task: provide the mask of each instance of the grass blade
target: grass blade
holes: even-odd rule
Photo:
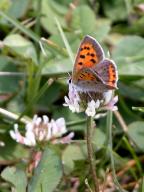
[[[33,40],[38,43],[39,43],[39,37],[29,29],[28,29],[17,20],[9,16],[2,11],[0,11],[0,15],[3,17],[17,28],[22,32],[25,34]]]

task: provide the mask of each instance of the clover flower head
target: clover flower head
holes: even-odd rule
[[[108,90],[100,93],[92,92],[83,92],[77,91],[77,89],[73,83],[71,82],[69,82],[69,90],[68,97],[66,96],[64,97],[65,101],[64,106],[68,106],[69,108],[72,112],[76,112],[78,113],[82,111],[85,111],[86,115],[89,116],[95,117],[96,115],[96,111],[103,110],[113,110],[111,111],[117,110],[117,106],[115,106],[116,102],[118,101],[118,97],[117,96],[113,97],[113,95],[112,90]]]
[[[76,112],[79,113],[80,112],[80,108],[79,101],[80,103],[80,98],[77,91],[76,90],[72,84],[73,83],[69,83],[69,90],[68,97],[66,96],[64,97],[65,101],[66,102],[62,105],[66,106],[70,107],[69,108],[72,112]]]
[[[24,144],[28,146],[35,146],[37,143],[49,141],[52,143],[69,143],[73,137],[75,133],[71,133],[64,137],[61,136],[67,132],[67,131],[64,118],[60,118],[56,120],[56,121],[52,119],[50,122],[49,119],[45,114],[42,118],[35,115],[32,121],[26,124],[25,128],[26,132],[25,131],[25,136],[21,135],[21,134],[18,129],[18,124],[15,124],[14,126],[14,130],[11,130],[10,132],[10,136],[19,143]],[[67,139],[64,138],[68,137],[67,138]]]

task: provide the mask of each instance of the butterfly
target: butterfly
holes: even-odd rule
[[[109,90],[117,89],[118,74],[116,65],[113,60],[106,58],[105,57],[103,50],[99,43],[92,37],[88,35],[86,35],[82,41],[79,48],[76,56],[75,63],[73,69],[72,76],[71,80],[74,86],[76,87],[77,91],[84,92],[95,92],[102,93]]]

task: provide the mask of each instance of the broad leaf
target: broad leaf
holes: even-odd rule
[[[140,121],[138,121],[131,123],[128,127],[128,133],[129,135],[136,145],[137,146],[143,151],[144,151],[144,122]]]
[[[28,192],[53,192],[56,187],[60,181],[60,180],[62,176],[62,167],[60,159],[55,153],[55,152],[49,149],[45,149],[45,151],[44,151],[40,162],[37,168],[35,169],[34,174],[34,175],[31,180],[28,187]]]
[[[6,47],[13,49],[11,50],[15,52],[15,53],[23,58],[28,59],[32,59],[33,61],[33,62],[37,63],[37,61],[36,52],[34,47],[32,43],[20,35],[18,34],[12,34],[8,36],[4,39],[4,41],[3,42],[5,46],[8,46]]]
[[[2,178],[11,183],[14,185],[15,189],[16,192],[25,192],[26,190],[27,180],[26,175],[24,171],[19,169],[15,167],[8,167],[6,168],[5,168],[1,174]]]
[[[144,48],[143,50],[144,44],[144,40],[142,37],[134,36],[129,36],[124,38],[120,41],[118,43],[113,51],[112,56],[118,67],[118,70],[120,75],[139,76],[144,76]]]

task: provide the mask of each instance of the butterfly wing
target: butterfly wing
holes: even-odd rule
[[[75,86],[77,90],[77,91],[84,92],[98,92],[100,93],[109,89],[107,87],[105,84],[105,83],[102,79],[97,73],[96,71],[91,68],[85,68],[81,69],[78,73],[78,77],[77,82],[75,85]]]
[[[109,89],[115,89],[117,88],[117,84],[118,78],[117,68],[113,60],[107,59],[105,59],[102,61],[97,65],[93,68],[95,73],[100,77],[98,78],[101,78],[103,82],[107,87]]]
[[[111,60],[107,59],[105,59],[103,51],[101,47],[97,41],[93,38],[89,36],[86,36],[82,41],[76,57],[72,76],[72,80],[73,84],[77,87],[77,90],[84,92],[89,92],[87,91],[93,92],[97,92],[102,93],[100,92],[106,91],[110,89],[114,89],[117,88],[117,84],[118,76],[116,67],[115,63]]]
[[[85,36],[80,45],[80,49],[79,47],[76,58],[72,75],[72,82],[75,84],[77,84],[79,80],[80,74],[81,73],[83,73],[83,71],[82,69],[86,68],[91,68],[95,66],[99,63],[104,59],[104,54],[102,49],[98,42],[93,38],[87,35],[88,36]]]

